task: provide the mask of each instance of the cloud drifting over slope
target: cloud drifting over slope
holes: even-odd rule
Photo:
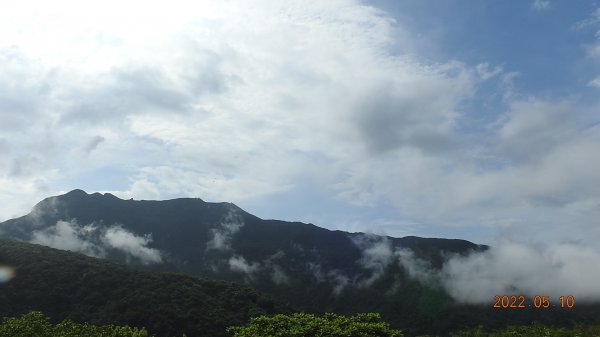
[[[244,226],[244,222],[242,218],[233,207],[232,207],[224,218],[219,225],[211,230],[213,237],[208,241],[206,245],[208,250],[217,250],[226,252],[232,250],[231,241],[234,235]]]
[[[440,268],[435,268],[427,261],[416,256],[413,250],[401,247],[393,247],[388,238],[374,235],[363,235],[355,237],[354,242],[362,251],[362,257],[356,262],[362,267],[372,272],[367,278],[353,282],[353,286],[369,286],[383,275],[391,264],[397,264],[403,267],[410,277],[426,285],[443,287],[453,299],[461,303],[488,304],[494,300],[494,296],[524,295],[532,298],[538,295],[549,296],[555,300],[562,296],[574,296],[579,303],[590,303],[600,301],[600,288],[597,281],[600,276],[600,270],[597,266],[597,262],[600,257],[600,249],[581,241],[554,243],[539,243],[514,239],[499,240],[487,250],[482,252],[471,252],[466,255],[448,254]]]
[[[59,249],[72,251],[82,253],[89,256],[100,257],[105,257],[112,251],[116,251],[124,254],[126,258],[144,264],[150,264],[161,263],[163,259],[161,252],[156,249],[148,247],[152,240],[151,234],[139,236],[129,231],[118,225],[114,225],[107,227],[102,227],[92,224],[83,226],[74,221],[59,221],[53,226],[32,232],[31,242]]]
[[[591,247],[572,243],[565,243],[553,245],[541,245],[512,242],[500,242],[487,252],[474,254],[467,257],[456,257],[448,261],[444,266],[440,274],[440,279],[445,289],[458,301],[470,303],[488,303],[493,300],[493,296],[514,295],[524,295],[532,297],[539,295],[549,296],[555,300],[562,296],[574,296],[579,303],[596,302],[600,300],[600,289],[597,281],[600,276],[600,271],[597,267],[597,262],[600,257],[600,251]]]

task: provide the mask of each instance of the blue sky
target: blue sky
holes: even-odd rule
[[[49,5],[30,2],[10,5],[0,16],[0,180],[0,220],[23,215],[40,199],[75,189],[110,192],[124,198],[149,199],[196,197],[209,201],[230,201],[260,217],[309,222],[332,229],[373,232],[395,236],[412,235],[459,238],[488,243],[517,237],[543,242],[588,242],[591,233],[598,233],[600,214],[600,152],[599,108],[600,72],[600,4],[590,1],[382,1],[211,1],[94,1],[84,4],[64,0]]]
[[[407,16],[413,29],[435,39],[430,57],[439,61],[450,58],[460,60],[469,64],[476,64],[484,62],[501,66],[508,70],[521,72],[518,84],[529,93],[547,95],[566,95],[577,93],[586,87],[590,77],[589,69],[598,69],[598,65],[587,57],[582,47],[594,41],[595,29],[576,29],[577,23],[588,18],[598,5],[587,1],[576,2],[562,1],[549,2],[546,8],[537,8],[527,1],[444,1],[382,1],[373,3],[400,17]]]

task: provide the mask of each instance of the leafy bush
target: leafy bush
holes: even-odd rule
[[[34,311],[16,318],[5,318],[0,326],[0,337],[149,337],[145,329],[132,328],[127,326],[116,326],[112,325],[98,326],[86,324],[79,324],[69,320],[65,320],[55,325],[50,322],[50,319],[41,312]]]
[[[322,316],[304,313],[299,313],[290,315],[261,316],[253,318],[247,326],[228,327],[228,331],[235,337],[403,337],[401,331],[395,330],[391,330],[388,323],[382,322],[379,314],[373,313],[364,313],[349,317],[329,313]]]

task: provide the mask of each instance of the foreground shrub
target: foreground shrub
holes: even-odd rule
[[[65,320],[57,324],[52,324],[49,318],[40,312],[34,311],[16,318],[4,318],[0,328],[0,337],[148,337],[146,329],[133,328],[126,326],[118,326],[110,325],[98,326],[87,324],[79,324],[69,320]]]
[[[401,331],[397,330],[390,330],[389,324],[381,321],[379,314],[373,313],[366,313],[348,317],[329,313],[322,316],[318,316],[311,314],[300,313],[289,315],[261,316],[252,318],[249,324],[245,326],[230,327],[228,330],[235,337],[403,337]]]

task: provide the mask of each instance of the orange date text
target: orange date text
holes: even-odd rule
[[[537,295],[531,298],[521,295],[505,295],[501,296],[495,295],[494,300],[493,309],[518,309],[533,308],[537,309],[560,308],[572,309],[575,304],[575,300],[573,296],[560,296],[556,302],[549,296]]]

